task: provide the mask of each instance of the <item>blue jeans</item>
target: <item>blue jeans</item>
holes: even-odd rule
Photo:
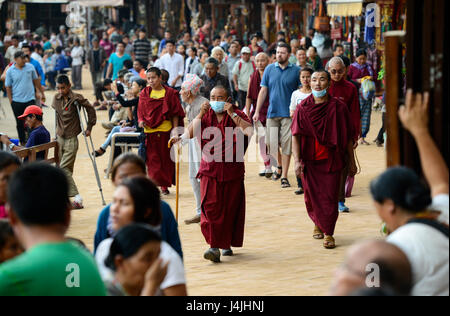
[[[104,150],[106,150],[109,145],[110,147],[112,136],[117,133],[120,132],[121,126],[117,126],[113,128],[109,134],[105,142],[101,147]]]

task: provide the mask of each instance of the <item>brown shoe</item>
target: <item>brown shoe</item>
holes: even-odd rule
[[[201,219],[201,215],[197,215],[193,217],[184,221],[186,225],[194,224],[199,223],[200,223]]]

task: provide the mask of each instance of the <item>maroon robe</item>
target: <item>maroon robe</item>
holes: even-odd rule
[[[338,82],[332,81],[329,90],[329,94],[334,97],[342,101],[347,107],[350,113],[351,121],[351,132],[353,141],[357,142],[360,137],[361,133],[361,120],[359,100],[359,95],[357,90],[355,86],[350,82],[344,79]]]
[[[255,115],[257,103],[258,96],[261,89],[261,77],[259,71],[255,71],[251,76],[250,83],[247,96],[249,98],[252,100],[252,104],[253,106],[251,110],[250,115],[251,119]],[[263,125],[264,126],[266,126],[267,114],[269,106],[269,95],[267,95],[266,99],[264,102],[259,114],[259,119]]]
[[[248,143],[248,137],[244,136],[242,131],[238,131],[239,136],[228,137],[231,141],[226,141],[226,127],[236,129],[236,125],[228,114],[225,114],[221,122],[218,122],[215,112],[211,109],[203,116],[201,123],[201,132],[203,136],[206,129],[213,127],[222,138],[220,151],[216,152],[213,146],[215,136],[207,137],[202,137],[200,144],[202,149],[202,159],[197,177],[200,179],[201,202],[201,230],[207,243],[213,248],[230,249],[230,247],[242,247],[244,236],[245,212],[245,196],[244,177],[245,171],[244,158]],[[245,120],[250,123],[250,119],[242,112],[235,108],[235,113]]]
[[[313,222],[327,235],[333,236],[338,215],[338,195],[341,172],[345,164],[345,156],[348,143],[352,138],[349,130],[350,122],[350,116],[347,106],[338,99],[331,97],[327,102],[320,104],[315,104],[314,97],[310,96],[302,102],[295,112],[292,125],[292,136],[300,136],[300,157],[304,170],[302,181],[305,192],[305,202],[308,213]],[[316,141],[321,145],[327,148],[328,154],[328,160],[316,160]]]
[[[177,115],[179,118],[179,126],[183,126],[183,119],[185,114],[181,104],[178,91],[168,87],[164,86],[166,93],[165,97],[161,99],[156,99],[150,98],[151,87],[147,87],[140,93],[138,109],[138,122],[144,122],[147,127],[151,128],[155,128],[159,126],[166,120],[170,120]],[[146,135],[146,161],[149,178],[159,186],[164,187],[170,187],[173,183],[175,186],[175,162],[171,159],[170,150],[167,145],[170,139],[170,131],[168,132],[160,132],[150,133]]]

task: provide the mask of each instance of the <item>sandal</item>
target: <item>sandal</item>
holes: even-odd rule
[[[313,233],[313,238],[317,240],[319,240],[324,239],[324,235],[320,228],[317,226],[315,226]]]
[[[281,178],[282,174],[282,167],[279,166],[277,169],[280,171],[278,173],[276,170],[273,174],[272,179],[275,181],[279,180]]]
[[[106,151],[102,148],[99,149],[94,152],[94,156],[97,157],[99,157],[105,154]]]
[[[336,247],[335,240],[332,236],[325,236],[325,239],[323,244],[324,248],[329,249],[334,249]]]
[[[282,179],[281,180],[281,184],[282,188],[290,188],[291,186],[288,180],[289,179],[284,178]]]

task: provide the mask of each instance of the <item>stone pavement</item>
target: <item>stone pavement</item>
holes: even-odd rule
[[[372,204],[368,187],[370,181],[385,169],[385,150],[372,145],[359,147],[357,151],[362,170],[361,174],[357,176],[352,197],[346,201],[352,213],[340,215],[335,234],[337,249],[327,250],[322,247],[322,242],[312,239],[313,224],[307,214],[303,198],[294,195],[296,181],[292,163],[289,178],[293,187],[289,189],[281,189],[280,183],[260,178],[258,174],[263,165],[258,162],[246,163],[246,186],[247,208],[244,247],[240,249],[234,249],[235,256],[222,258],[221,264],[214,264],[203,259],[203,253],[208,247],[201,233],[199,225],[185,225],[183,220],[194,215],[195,202],[189,181],[187,163],[181,163],[180,187],[179,230],[183,248],[188,291],[189,295],[212,296],[255,296],[278,295],[288,296],[307,295],[327,295],[335,269],[341,264],[349,247],[354,243],[365,239],[380,238],[381,221],[378,217]],[[79,150],[75,167],[74,177],[85,203],[85,209],[72,212],[72,221],[68,235],[82,240],[92,249],[98,214],[103,208],[91,161],[87,154],[83,136],[79,135]],[[1,106],[5,111],[6,117],[0,112],[0,132],[6,133],[12,137],[17,136],[13,115],[7,98],[0,97]],[[109,204],[114,189],[109,179],[105,179],[104,175],[110,151],[97,160],[105,199]],[[93,131],[93,140],[97,149],[104,140],[105,132],[100,123],[107,119],[107,111],[99,111],[98,122]],[[49,108],[44,108],[44,123],[53,137],[54,133],[54,112]],[[372,125],[368,140],[374,140],[381,125],[381,113],[373,113]],[[83,75],[86,90],[81,91],[90,101],[95,100],[91,88],[89,73],[84,68]],[[173,186],[170,196],[164,197],[175,213],[175,188]],[[258,151],[253,138],[247,155],[251,157]],[[51,104],[55,92],[46,92],[47,103]],[[183,155],[187,155],[187,146],[183,151]]]

